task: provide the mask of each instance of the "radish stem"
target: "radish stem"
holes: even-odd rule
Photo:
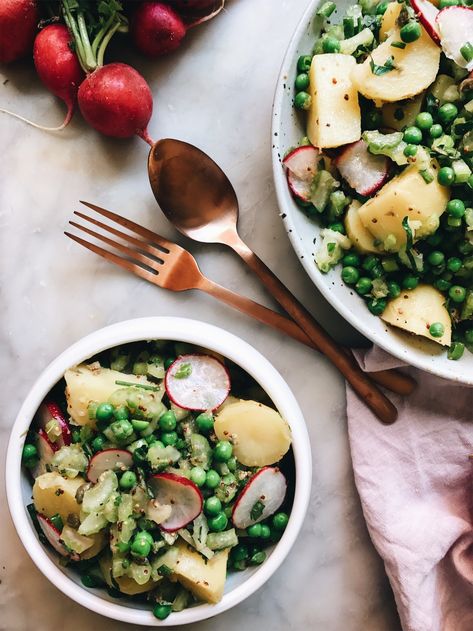
[[[81,11],[77,16],[77,22],[79,29],[80,38],[84,49],[85,55],[85,63],[87,67],[91,70],[95,69],[96,65],[96,60],[93,54],[91,46],[83,13]]]
[[[97,66],[103,66],[104,58],[105,51],[108,44],[120,25],[120,22],[116,22],[112,29],[110,29],[103,39],[97,53]]]

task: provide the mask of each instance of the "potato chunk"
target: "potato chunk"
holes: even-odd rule
[[[415,125],[415,119],[421,110],[425,93],[423,92],[411,99],[401,102],[389,103],[385,103],[382,108],[382,118],[384,126],[391,128],[397,131],[401,131],[407,126]]]
[[[77,490],[86,481],[80,476],[69,479],[63,478],[58,472],[49,472],[41,475],[36,478],[33,488],[33,500],[36,511],[44,515],[49,518],[58,513],[65,524],[69,514],[79,515],[80,511],[80,507],[75,498]]]
[[[451,342],[451,320],[445,305],[445,299],[443,295],[430,285],[420,285],[411,291],[403,291],[400,296],[390,301],[381,317],[385,322],[414,334],[425,337],[443,346],[449,346]],[[433,337],[429,331],[429,326],[435,322],[441,323],[444,327],[444,334],[439,338]]]
[[[402,9],[402,5],[395,0],[388,4],[385,12],[382,19],[381,24],[379,31],[379,40],[383,41],[387,38],[390,31],[396,27],[396,21]]]
[[[407,216],[418,238],[435,231],[438,224],[437,220],[445,210],[449,197],[449,188],[440,185],[435,177],[428,185],[418,171],[417,167],[413,165],[407,168],[399,175],[383,186],[377,194],[362,205],[358,211],[361,222],[370,233],[384,245],[388,237],[391,242],[386,249],[390,251],[398,251],[406,242],[406,235],[401,221]],[[438,171],[438,164],[433,163],[433,168]]]
[[[92,370],[84,364],[82,364],[65,372],[66,388],[66,395],[68,403],[68,412],[75,424],[95,426],[95,421],[90,419],[88,415],[88,407],[91,402],[101,403],[108,400],[111,395],[122,386],[116,384],[116,381],[124,381],[130,383],[139,383],[153,385],[143,376],[138,376],[130,374],[126,374],[106,368],[99,368]]]
[[[291,433],[288,425],[278,412],[271,408],[258,402],[250,400],[241,400],[224,407],[215,417],[214,429],[219,440],[230,440],[233,444],[233,450],[236,457],[241,463],[247,466],[255,466],[260,467],[272,464],[280,460],[289,449],[291,442]]]
[[[409,44],[403,49],[392,47],[391,42],[401,40],[398,28],[390,35],[386,41],[379,45],[363,63],[355,66],[352,71],[351,78],[358,91],[367,98],[378,102],[392,102],[411,98],[424,90],[435,80],[439,67],[440,54],[441,50],[433,41],[421,25],[421,38]],[[372,61],[379,66],[384,66],[386,62],[391,57],[395,68],[383,74],[375,74],[370,66]]]
[[[157,581],[150,580],[142,585],[140,585],[133,579],[125,575],[112,579],[112,558],[110,554],[104,554],[99,559],[99,566],[104,579],[109,587],[115,587],[114,582],[115,582],[121,592],[131,596],[145,593],[155,588],[157,584]]]
[[[307,135],[314,146],[321,148],[337,147],[361,139],[361,117],[357,92],[352,83],[350,76],[353,69],[356,64],[355,59],[350,55],[334,53],[313,56],[310,72],[310,92],[312,99],[311,106],[308,114]]]
[[[380,251],[374,244],[376,238],[365,227],[361,221],[358,212],[361,205],[360,201],[354,200],[350,205],[347,211],[344,221],[347,234],[355,249],[362,253],[376,253]]]

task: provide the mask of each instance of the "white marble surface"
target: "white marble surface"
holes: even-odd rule
[[[304,529],[288,560],[262,590],[230,612],[194,627],[211,631],[247,629],[346,631],[393,631],[400,627],[383,567],[368,538],[352,476],[346,433],[344,386],[340,378],[324,359],[199,293],[173,294],[160,290],[113,267],[67,240],[62,234],[81,197],[130,216],[183,244],[159,211],[149,189],[146,171],[147,146],[139,140],[116,142],[100,138],[77,117],[61,135],[44,134],[1,115],[0,257],[1,283],[0,370],[3,396],[0,415],[2,472],[9,429],[22,400],[40,370],[70,343],[98,327],[130,317],[160,314],[192,316],[224,327],[249,341],[275,364],[294,391],[307,418],[314,456],[314,479],[311,505]],[[125,52],[124,58],[136,63],[151,84],[155,98],[155,111],[150,128],[151,137],[174,136],[193,142],[210,153],[228,173],[240,197],[242,236],[341,341],[360,340],[322,300],[305,275],[293,253],[278,216],[271,176],[270,153],[270,115],[273,91],[285,48],[308,0],[229,0],[227,10],[211,23],[191,32],[181,50],[164,61],[144,62]],[[9,517],[2,483],[0,491],[0,629],[7,631],[109,629],[126,631],[128,625],[106,620],[71,602],[43,578],[21,547]],[[4,70],[0,83],[0,104],[51,125],[62,119],[62,106],[44,91],[29,64],[25,62]],[[207,274],[217,281],[274,307],[271,300],[230,252],[215,246],[200,246],[187,242]]]

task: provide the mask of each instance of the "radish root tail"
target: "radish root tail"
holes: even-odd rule
[[[150,137],[147,129],[136,132],[138,136],[148,144],[152,147],[155,144],[151,137]]]
[[[56,127],[49,127],[41,125],[30,120],[16,113],[0,107],[0,113],[3,113],[13,117],[37,129],[50,132],[57,132],[62,130],[68,125],[72,118],[73,114],[73,107],[69,105],[66,116],[62,124]]]

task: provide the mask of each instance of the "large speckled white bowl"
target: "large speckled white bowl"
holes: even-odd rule
[[[243,340],[220,328],[195,320],[172,317],[155,317],[125,321],[99,330],[83,338],[66,350],[43,371],[25,399],[13,427],[8,447],[6,465],[6,485],[9,508],[19,537],[28,553],[40,571],[59,589],[76,602],[101,615],[136,625],[159,626],[164,627],[192,623],[212,617],[236,605],[252,594],[267,581],[280,565],[292,547],[304,520],[309,500],[312,474],[310,443],[302,413],[289,387],[274,367],[256,350]],[[21,455],[27,431],[39,406],[52,387],[61,379],[67,369],[106,349],[125,343],[151,339],[174,340],[194,344],[219,353],[244,369],[266,392],[279,412],[291,427],[295,469],[294,500],[288,524],[280,541],[269,549],[268,558],[261,566],[228,575],[222,600],[216,605],[198,604],[180,612],[173,613],[163,622],[153,616],[150,607],[126,598],[118,600],[111,598],[104,589],[88,589],[81,584],[78,573],[60,565],[58,554],[41,544],[25,507],[31,502],[32,481],[21,467]]]
[[[314,262],[315,243],[319,237],[320,227],[315,220],[309,219],[295,202],[289,192],[281,161],[288,148],[298,144],[301,137],[305,135],[305,115],[293,109],[294,85],[297,59],[301,55],[310,54],[320,27],[320,18],[314,17],[321,0],[312,0],[293,35],[283,62],[276,89],[273,107],[272,142],[273,173],[278,201],[285,227],[292,244],[305,270],[322,294],[345,319],[369,339],[402,361],[442,377],[467,384],[473,385],[473,355],[466,351],[462,359],[458,361],[447,360],[446,351],[431,341],[411,335],[389,326],[368,311],[362,299],[341,281],[339,267],[326,274],[321,274]],[[337,2],[337,9],[331,17],[331,21],[335,22],[339,11],[342,15],[350,3],[345,0]]]

